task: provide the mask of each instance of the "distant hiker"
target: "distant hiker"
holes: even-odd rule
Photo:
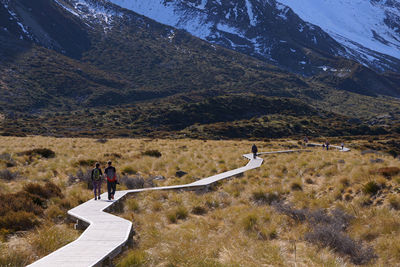
[[[325,143],[323,143],[322,145],[323,151],[325,148]]]
[[[304,146],[306,146],[307,147],[309,140],[307,136],[305,136],[304,139]]]
[[[91,179],[93,184],[93,188],[94,192],[95,200],[100,199],[101,199],[100,194],[101,196],[101,191],[102,175],[103,175],[101,170],[100,167],[100,163],[96,163],[94,168],[91,173]]]
[[[254,144],[253,144],[252,148],[253,158],[256,159],[258,150],[257,146]]]
[[[114,195],[116,190],[116,185],[117,181],[116,176],[116,171],[115,167],[112,166],[112,162],[110,161],[108,161],[108,166],[105,170],[104,172],[106,176],[107,180],[108,200],[114,199]]]
[[[329,150],[329,145],[330,145],[328,141],[326,141],[326,150]]]
[[[344,143],[342,141],[341,146],[342,151],[344,148]]]

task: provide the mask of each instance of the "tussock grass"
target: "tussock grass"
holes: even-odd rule
[[[296,209],[323,210],[331,211],[340,208],[355,217],[345,232],[354,240],[361,240],[366,247],[372,247],[378,257],[374,263],[383,266],[394,266],[399,260],[396,242],[400,233],[397,192],[400,186],[397,173],[388,178],[373,170],[397,166],[399,161],[389,156],[380,156],[383,161],[371,163],[371,158],[375,158],[376,154],[363,154],[355,150],[348,153],[342,153],[334,150],[326,151],[316,147],[312,153],[286,154],[263,156],[265,161],[261,168],[246,173],[241,177],[233,178],[214,185],[210,190],[201,192],[177,191],[145,192],[131,196],[126,200],[124,212],[118,215],[133,221],[139,237],[135,247],[114,260],[120,266],[169,266],[260,266],[264,265],[283,266],[296,264],[300,266],[342,265],[353,266],[350,257],[319,245],[311,245],[304,237],[311,229],[307,223],[293,221],[270,206],[273,202],[282,201],[294,204]],[[240,156],[249,152],[253,141],[231,141],[116,139],[109,139],[104,144],[92,139],[61,139],[38,137],[23,138],[1,137],[0,155],[9,154],[15,165],[7,168],[13,173],[17,172],[24,178],[8,181],[0,180],[0,193],[7,196],[7,200],[17,198],[17,209],[28,208],[41,223],[34,227],[24,236],[12,234],[13,230],[1,234],[6,247],[19,239],[20,244],[14,248],[15,253],[8,258],[2,254],[0,261],[15,263],[11,266],[25,265],[41,253],[52,249],[38,246],[39,241],[29,243],[27,238],[36,238],[40,232],[35,230],[58,225],[79,235],[66,220],[66,211],[94,197],[88,186],[88,172],[93,166],[76,166],[77,162],[91,160],[100,162],[104,170],[104,163],[111,159],[122,182],[124,167],[129,167],[138,172],[126,178],[143,178],[143,185],[157,175],[163,175],[165,179],[153,180],[154,185],[160,186],[186,183],[224,171],[243,166],[247,161]],[[59,187],[64,198],[58,195],[47,197],[37,189],[36,202],[16,194],[31,182],[44,186],[48,181]],[[255,142],[261,151],[279,149],[298,146],[296,141],[268,140],[264,142]],[[20,155],[16,153],[45,147],[55,152],[55,158],[44,158],[40,156]],[[364,193],[364,185],[373,180],[380,188],[376,194]],[[144,151],[157,150],[163,155],[157,158],[142,155]],[[174,176],[179,169],[188,173],[179,179]],[[63,231],[53,230],[53,235],[62,239]],[[129,188],[128,183],[121,182],[119,189]],[[303,190],[293,190],[292,185],[297,183]],[[17,262],[17,255],[21,255],[22,264]],[[185,211],[177,212],[181,206]],[[321,247],[316,254],[316,246]]]

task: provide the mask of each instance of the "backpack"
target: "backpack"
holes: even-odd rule
[[[101,179],[100,170],[96,168],[93,170],[93,180],[98,181]]]

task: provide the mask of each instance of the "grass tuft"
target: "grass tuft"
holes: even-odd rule
[[[370,181],[365,184],[364,183],[363,189],[362,187],[364,193],[367,194],[373,195],[377,194],[380,189],[381,189],[379,185],[374,181]]]
[[[157,150],[147,150],[144,152],[142,152],[142,155],[147,156],[154,157],[158,158],[162,156],[161,152]]]
[[[141,250],[134,250],[130,252],[119,261],[116,266],[119,267],[130,267],[141,266],[145,266],[147,259],[148,256],[146,252]]]

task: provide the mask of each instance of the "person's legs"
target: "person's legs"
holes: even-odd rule
[[[111,194],[112,186],[112,182],[109,182],[107,179],[107,187],[108,195],[108,199],[111,200]]]
[[[97,191],[97,186],[98,186],[96,181],[93,181],[93,188],[95,199],[96,201],[97,199],[97,193],[96,195]]]
[[[116,190],[116,182],[112,182],[111,188],[112,188],[111,198],[114,199],[114,195]]]
[[[97,182],[98,184],[97,183],[98,192],[97,197],[98,195],[98,199],[100,199],[101,191],[101,184],[102,184],[101,180]]]

